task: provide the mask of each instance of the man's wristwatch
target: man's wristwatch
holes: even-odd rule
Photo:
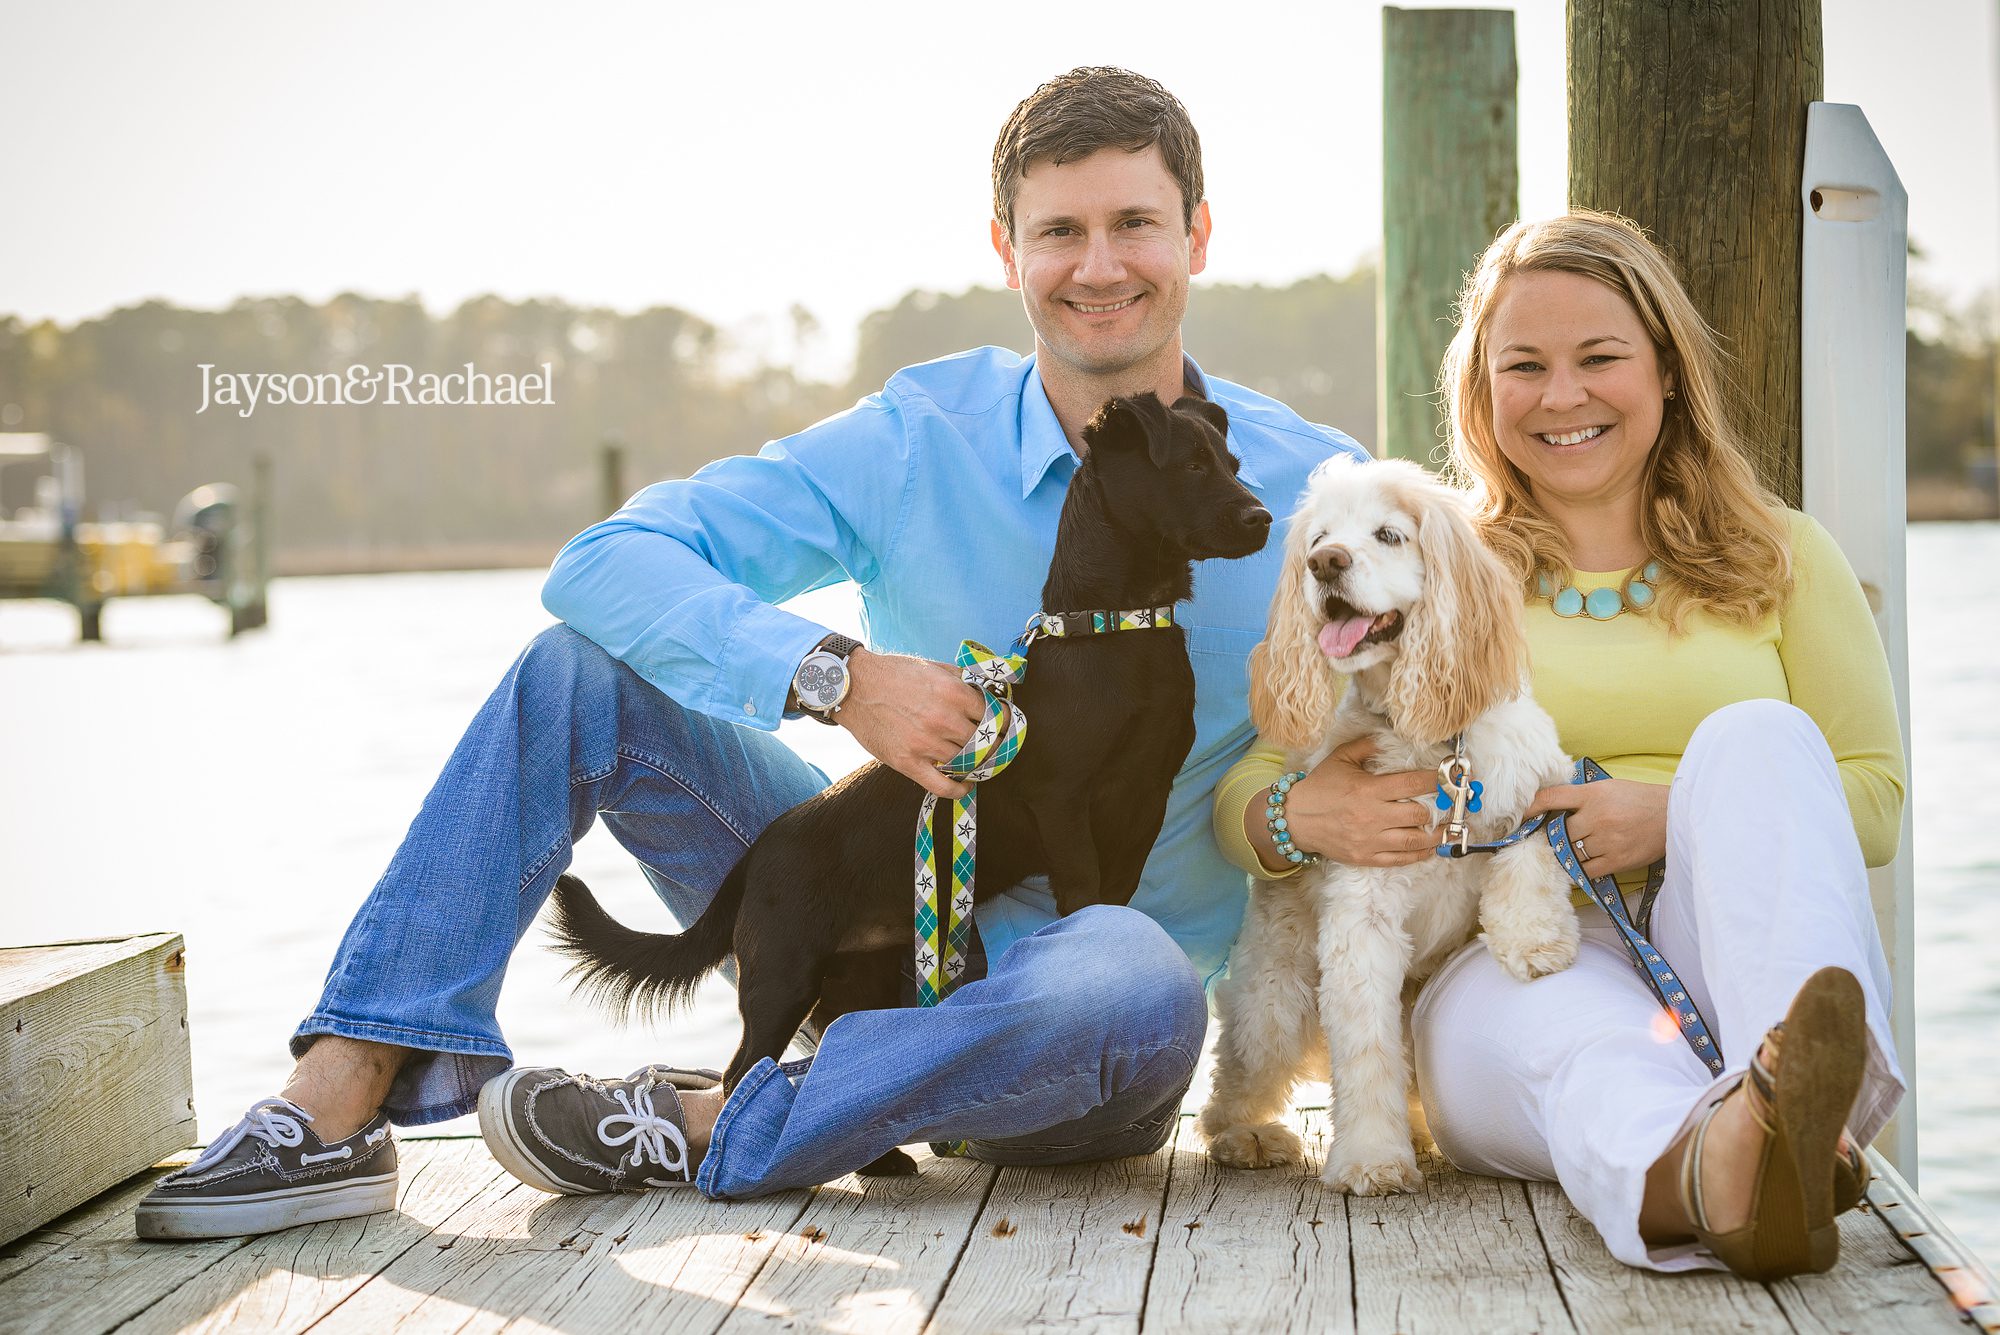
[[[863,647],[859,641],[837,634],[830,634],[804,658],[794,675],[791,690],[793,708],[825,724],[837,725],[834,716],[847,697],[850,687],[847,658],[854,650]]]

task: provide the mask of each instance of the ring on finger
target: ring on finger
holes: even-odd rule
[[[1572,839],[1572,844],[1579,862],[1587,862],[1590,858],[1584,840],[1580,835]]]

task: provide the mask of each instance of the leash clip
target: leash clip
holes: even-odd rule
[[[1463,734],[1454,738],[1453,752],[1439,764],[1438,807],[1448,812],[1444,843],[1457,848],[1457,857],[1469,851],[1469,833],[1468,810],[1477,811],[1479,803],[1478,784],[1471,780],[1469,763],[1465,754]]]

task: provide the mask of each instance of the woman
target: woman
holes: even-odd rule
[[[1623,1262],[1661,1270],[1722,1266],[1756,1279],[1829,1268],[1838,1256],[1837,1212],[1857,1202],[1863,1179],[1858,1152],[1885,1124],[1904,1091],[1888,1023],[1889,983],[1863,870],[1893,858],[1902,820],[1903,756],[1887,666],[1860,587],[1827,532],[1761,489],[1725,407],[1725,358],[1663,255],[1633,224],[1611,215],[1579,212],[1510,228],[1491,245],[1467,283],[1442,375],[1456,472],[1474,488],[1484,537],[1523,580],[1536,693],[1572,754],[1596,758],[1612,779],[1542,792],[1530,812],[1564,809],[1586,871],[1636,890],[1656,859],[1667,863],[1649,937],[1679,972],[1727,1060],[1713,1080],[1649,991],[1599,908],[1580,908],[1586,946],[1572,969],[1525,985],[1506,976],[1477,942],[1461,950],[1425,985],[1412,1015],[1417,1072],[1433,1136],[1465,1171],[1559,1181]],[[1292,786],[1287,809],[1294,846],[1351,862],[1406,863],[1432,854],[1421,806],[1405,800],[1434,776],[1367,776],[1351,751]],[[1235,861],[1265,877],[1289,867],[1263,830],[1264,793],[1279,771],[1275,753],[1253,753],[1218,788],[1217,833]]]

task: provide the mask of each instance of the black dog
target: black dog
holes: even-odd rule
[[[838,1014],[899,1005],[903,969],[911,955],[913,842],[923,789],[883,764],[870,763],[776,819],[746,851],[697,921],[679,936],[635,932],[607,916],[578,878],[559,878],[553,924],[558,949],[577,958],[581,987],[617,1008],[678,1003],[733,951],[744,1034],[723,1080],[727,1091],[762,1057],[779,1058],[809,1014],[822,1031]],[[1163,820],[1171,784],[1193,743],[1194,680],[1181,627],[1035,641],[1014,697],[1031,723],[1027,743],[1009,766],[980,787],[976,898],[983,899],[1045,872],[1062,915],[1092,904],[1128,904]],[[1247,556],[1264,546],[1272,517],[1236,479],[1222,408],[1189,396],[1169,410],[1151,393],[1108,402],[1084,430],[1088,450],[1066,493],[1042,604],[1045,612],[1145,608],[1177,603],[1191,596],[1193,560]]]

